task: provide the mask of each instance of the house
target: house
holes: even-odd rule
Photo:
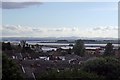
[[[35,51],[38,52],[42,52],[42,46],[41,46],[37,44],[35,46]]]
[[[79,63],[79,62],[81,59],[81,57],[77,55],[73,54],[68,54],[66,55],[65,56],[65,60],[68,61],[69,65],[71,62],[72,64]]]
[[[86,47],[86,55],[90,56],[94,55],[99,56],[97,55],[102,55],[104,53],[104,49],[103,49],[99,47]]]
[[[120,49],[115,49],[114,52],[117,57],[120,57]]]
[[[65,56],[60,53],[62,52],[55,51],[53,52],[52,53],[50,57],[50,60],[65,60]]]
[[[30,45],[31,49],[35,51],[36,52],[42,52],[43,50],[42,51],[42,46],[37,44],[35,45]]]

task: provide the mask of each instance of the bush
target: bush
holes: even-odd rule
[[[79,80],[77,79],[82,80],[120,80],[120,63],[119,59],[111,57],[100,57],[98,58],[97,58],[93,60],[86,61],[86,62],[82,64],[79,70],[76,68],[75,68],[71,70],[71,69],[58,72],[56,71],[58,70],[52,70],[48,71],[43,74],[40,74],[40,76],[38,76],[39,80],[53,80],[54,77],[55,80],[59,79],[64,80],[64,79],[75,80]]]
[[[118,59],[110,57],[106,57],[104,58],[99,58],[95,60],[92,60],[88,61],[83,65],[82,70],[87,71],[85,72],[95,73],[99,75],[99,76],[103,76],[107,79],[112,80],[120,80],[120,61]]]
[[[74,69],[75,70],[70,71],[72,70],[67,70],[58,72],[54,70],[47,72],[39,76],[39,79],[42,80],[48,80],[49,78],[49,80],[54,78],[55,80],[59,79],[64,80],[64,79],[75,80],[79,79],[82,80],[89,80],[98,79],[99,77],[99,80],[103,80],[104,78],[105,77],[99,76],[97,74],[85,72],[85,71]]]
[[[12,60],[8,59],[8,58],[4,53],[2,56],[2,80],[9,80],[7,79],[12,80],[23,80],[23,77],[21,75],[18,67]]]

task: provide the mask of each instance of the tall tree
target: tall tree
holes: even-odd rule
[[[119,46],[118,51],[120,51],[120,47]]]
[[[5,50],[12,50],[12,47],[10,42],[6,43],[2,42],[2,48],[3,52]]]
[[[112,43],[107,43],[107,45],[105,47],[105,53],[103,54],[108,55],[112,55],[113,53],[113,47]]]
[[[84,56],[85,52],[84,42],[80,39],[78,40],[76,40],[75,45],[74,44],[73,49],[74,53],[80,56]]]

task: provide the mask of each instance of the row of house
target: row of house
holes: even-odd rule
[[[66,54],[72,54],[72,50],[73,46],[64,46],[56,48],[51,47],[47,47],[36,44],[37,45],[30,45],[30,48],[36,52],[41,52],[39,53],[43,52],[48,54],[46,55],[58,56],[62,55],[63,56]],[[103,55],[105,50],[105,47],[101,47],[97,46],[98,47],[91,46],[93,47],[85,47],[86,51],[85,52],[86,56],[96,56]],[[21,45],[25,45],[25,41],[21,41]],[[62,59],[60,58],[62,57],[58,58],[58,59]],[[116,49],[115,47],[114,51]],[[63,60],[64,60],[64,59],[63,58]]]

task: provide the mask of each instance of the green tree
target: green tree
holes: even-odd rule
[[[76,40],[74,47],[73,45],[73,50],[75,54],[82,56],[84,56],[85,51],[84,42],[83,41],[79,39],[80,40]]]
[[[94,73],[98,74],[100,76],[104,76],[105,78],[105,80],[120,80],[120,61],[118,59],[111,57],[100,57],[102,58],[98,58],[94,60],[90,60],[84,63],[83,67],[82,65],[82,70],[87,72]]]
[[[73,71],[69,70],[66,70],[58,72],[55,70],[49,71],[42,74],[37,78],[40,80],[53,80],[53,79],[57,80],[61,79],[62,80],[67,80],[65,79],[72,80],[91,80],[99,78],[99,80],[103,80],[105,78],[101,76],[100,78],[97,74],[91,73],[90,73],[83,71],[75,69],[71,70]]]
[[[105,53],[103,54],[108,55],[112,55],[113,53],[113,47],[112,43],[107,43],[107,45],[105,47]]]
[[[120,47],[119,46],[118,51],[120,51]]]
[[[5,50],[12,50],[12,47],[10,42],[6,43],[2,42],[2,48],[3,52]]]
[[[7,79],[12,80],[23,80],[23,77],[21,75],[18,67],[12,60],[8,59],[8,58],[4,53],[2,56],[2,80],[9,80]]]

